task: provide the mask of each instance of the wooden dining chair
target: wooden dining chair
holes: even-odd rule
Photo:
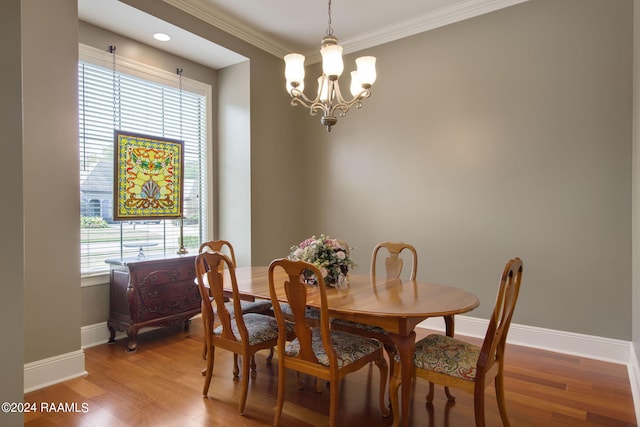
[[[410,254],[412,258],[412,266],[409,277],[410,280],[415,280],[417,273],[417,251],[412,245],[401,242],[382,242],[375,246],[372,254],[371,269],[371,275],[372,283],[375,283],[378,255],[381,249],[385,249],[388,253],[385,263],[386,279],[398,279],[402,273],[403,265],[403,260],[400,256],[402,251],[407,250]],[[356,322],[339,319],[332,321],[332,329],[349,332],[376,339],[382,342],[387,353],[390,363],[397,352],[396,345],[383,328]],[[390,375],[393,375],[394,365],[390,364]]]
[[[318,269],[310,263],[285,259],[277,259],[270,264],[268,272],[269,287],[273,306],[280,333],[278,340],[278,394],[274,422],[275,427],[279,425],[285,397],[285,379],[287,368],[300,373],[304,373],[329,382],[330,392],[329,427],[336,425],[340,386],[340,381],[349,373],[358,370],[371,362],[375,362],[380,372],[379,400],[383,417],[390,414],[388,407],[384,403],[384,399],[388,370],[388,366],[383,353],[382,345],[376,340],[340,331],[331,331],[325,283]],[[306,315],[309,290],[319,293],[320,305],[319,327],[313,327]],[[288,323],[280,307],[279,297],[286,297],[293,314],[293,325],[296,338],[290,341],[282,332],[286,331]],[[301,278],[305,269],[311,270],[316,276],[318,285],[310,285],[302,282]],[[284,270],[285,275],[276,275],[276,270]]]
[[[256,376],[255,352],[264,349],[271,349],[277,344],[278,336],[278,329],[276,321],[272,316],[255,313],[249,313],[237,314],[242,312],[233,262],[229,257],[222,253],[205,251],[196,256],[196,275],[200,294],[203,300],[208,300],[210,293],[216,306],[215,314],[211,304],[203,304],[202,316],[205,326],[205,338],[207,361],[203,391],[203,396],[207,395],[212,377],[216,347],[233,352],[236,363],[233,372],[234,378],[239,377],[239,370],[237,364],[237,357],[242,356],[241,392],[239,406],[240,414],[244,413],[248,389],[250,370],[252,378]],[[223,298],[224,292],[222,264],[229,274],[232,293],[233,313],[229,309]],[[215,315],[220,326],[215,326]],[[266,363],[271,363],[269,357]]]
[[[198,251],[199,254],[206,251],[213,252],[219,252],[224,253],[229,256],[235,268],[237,265],[234,248],[230,242],[225,240],[211,240],[201,244]],[[264,299],[251,299],[241,298],[240,302],[242,313],[250,313],[271,314],[271,301]],[[234,302],[230,300],[227,293],[224,294],[224,300],[228,310],[233,316],[234,308]],[[203,359],[206,359],[207,346],[205,342],[203,353]],[[213,305],[213,298],[210,294],[209,301]],[[220,264],[221,272],[224,268],[224,264]],[[204,376],[206,373],[206,369],[201,372]],[[274,356],[272,351],[269,358]],[[206,300],[202,300],[204,305]]]
[[[490,318],[484,341],[480,347],[454,338],[437,334],[432,334],[416,342],[413,360],[414,376],[426,379],[429,383],[429,391],[426,398],[428,405],[434,401],[434,383],[450,387],[459,388],[474,395],[475,427],[485,427],[484,404],[485,388],[494,380],[498,406],[503,425],[510,426],[504,396],[504,355],[507,336],[518,297],[523,269],[522,261],[517,257],[507,263],[502,275],[494,309]],[[397,365],[390,386],[392,411],[399,411],[398,390],[400,383],[400,369]],[[449,395],[449,403],[456,399]],[[399,364],[397,356],[392,363]]]
[[[400,278],[403,268],[403,259],[399,256],[405,249],[410,253],[412,261],[412,267],[410,271],[409,280],[415,280],[417,275],[417,252],[414,246],[401,242],[382,242],[375,246],[372,254],[371,269],[371,276],[373,280],[376,276],[377,262],[378,255],[381,249],[386,249],[388,255],[384,263],[386,275],[387,278],[392,279]]]
[[[206,251],[226,253],[230,258],[234,267],[237,267],[237,264],[234,249],[231,243],[225,240],[213,240],[200,244],[199,253]],[[244,313],[251,313],[270,314],[271,302],[265,299],[258,299],[250,300],[242,297],[240,301],[243,314]],[[229,301],[225,294],[225,301],[228,302],[227,307],[233,313],[233,303]],[[221,269],[223,269],[225,265],[220,265]]]
[[[225,253],[231,260],[235,268],[237,265],[234,248],[230,242],[225,240],[212,240],[201,243],[199,248],[198,253],[201,253],[206,251],[213,252],[218,252]]]

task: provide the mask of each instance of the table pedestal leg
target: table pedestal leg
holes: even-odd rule
[[[454,316],[444,316],[445,323],[446,329],[446,335],[450,337],[454,337],[454,333],[455,325]],[[455,396],[450,393],[449,387],[445,387],[445,393],[449,402],[454,402],[455,400]]]
[[[400,358],[401,379],[401,416],[402,426],[408,426],[409,405],[411,396],[413,373],[413,355],[416,335],[413,330],[409,335],[404,336],[393,334],[389,334],[395,343],[398,350],[398,354]],[[393,413],[394,425],[398,425],[397,421],[400,416],[400,414]]]

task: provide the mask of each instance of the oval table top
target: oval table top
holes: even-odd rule
[[[480,301],[474,294],[459,288],[427,282],[376,277],[374,282],[370,275],[348,274],[345,287],[337,288],[327,287],[327,295],[328,305],[331,312],[375,315],[381,317],[413,317],[422,318],[453,315],[468,312],[479,306]],[[236,276],[240,294],[258,298],[270,298],[268,279],[268,267],[264,266],[236,267]],[[314,285],[309,285],[307,300],[309,306],[320,306],[319,295]],[[284,292],[277,291],[279,300],[285,301]]]

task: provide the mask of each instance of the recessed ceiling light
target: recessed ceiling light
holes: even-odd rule
[[[168,35],[164,33],[156,33],[152,36],[157,40],[162,41],[167,41],[171,40],[171,37]]]

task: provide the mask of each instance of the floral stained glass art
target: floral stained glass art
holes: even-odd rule
[[[181,218],[182,214],[183,141],[115,131],[115,192],[116,198],[114,220],[163,219]]]

